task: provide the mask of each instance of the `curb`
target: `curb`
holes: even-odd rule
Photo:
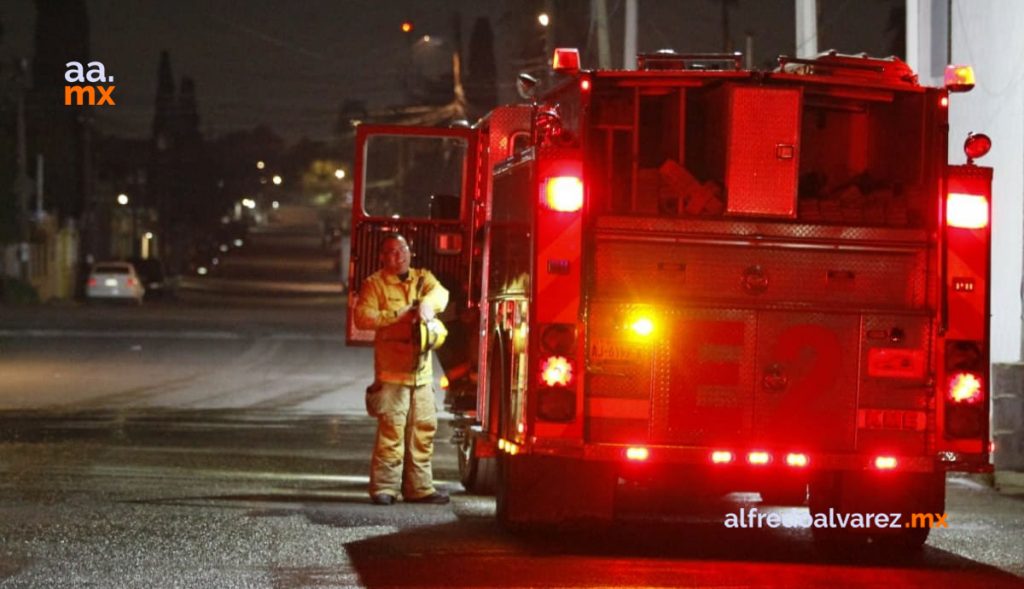
[[[1002,494],[1009,495],[1024,495],[1024,472],[1014,471],[997,470],[994,474],[994,486],[995,490]]]

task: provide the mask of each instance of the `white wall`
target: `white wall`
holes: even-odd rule
[[[992,152],[977,163],[994,168],[992,216],[993,250],[992,275],[992,362],[1017,362],[1021,360],[1021,337],[1022,253],[1024,249],[1024,104],[1024,3],[1019,0],[952,0],[952,62],[973,65],[976,76],[976,87],[969,93],[951,95],[950,104],[949,154],[951,163],[963,163],[962,143],[969,131],[987,133],[993,140]]]

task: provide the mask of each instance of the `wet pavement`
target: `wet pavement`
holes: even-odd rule
[[[1021,553],[1024,501],[999,495],[966,478],[950,482],[950,529],[936,530],[922,554],[908,557],[867,550],[848,554],[821,553],[804,530],[726,530],[722,524],[722,505],[706,510],[677,509],[659,517],[634,509],[613,526],[512,535],[495,524],[493,498],[463,494],[456,480],[454,456],[444,422],[436,453],[435,476],[454,497],[448,506],[415,505],[373,506],[366,496],[366,469],[374,422],[359,416],[287,414],[244,410],[203,411],[125,410],[64,413],[4,412],[0,420],[0,587],[303,587],[748,586],[894,586],[1024,587]]]

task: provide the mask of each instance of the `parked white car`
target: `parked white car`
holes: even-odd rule
[[[130,299],[141,305],[145,293],[145,289],[134,267],[129,262],[101,262],[95,264],[91,270],[88,280],[86,293],[88,299]]]

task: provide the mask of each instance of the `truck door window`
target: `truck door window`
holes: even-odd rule
[[[369,216],[408,219],[458,219],[461,206],[467,144],[463,138],[395,135],[373,135],[366,140],[363,204],[365,214]]]

